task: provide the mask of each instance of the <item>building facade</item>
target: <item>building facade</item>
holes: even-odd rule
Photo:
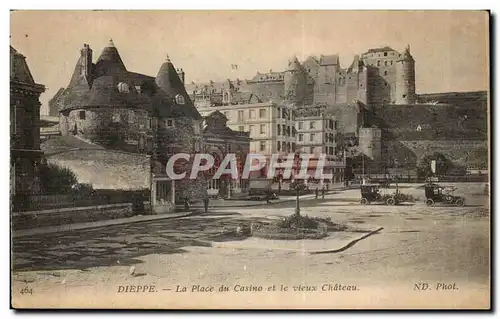
[[[208,194],[213,197],[231,198],[232,196],[247,193],[249,185],[248,180],[241,177],[244,167],[246,158],[250,151],[250,133],[245,131],[237,131],[230,129],[227,125],[228,118],[219,111],[214,111],[205,117],[204,128],[202,132],[202,136],[204,141],[204,153],[214,156],[214,167],[210,169],[206,176],[208,187]],[[220,177],[214,177],[223,160],[229,154],[234,155],[236,162],[236,168],[238,172],[238,178],[234,177],[227,174]]]
[[[42,164],[43,154],[40,148],[40,108],[41,104],[39,100],[40,94],[45,91],[45,87],[35,82],[26,61],[26,57],[17,51],[11,45],[10,50],[10,136],[11,140],[10,147],[11,158],[10,163],[10,174],[11,178],[10,189],[12,196],[19,195],[23,195],[36,194],[40,192],[39,166]]]

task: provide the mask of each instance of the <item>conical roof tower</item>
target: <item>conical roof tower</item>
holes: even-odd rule
[[[112,39],[110,39],[107,46],[104,48],[96,62],[95,71],[97,77],[105,75],[109,75],[114,74],[114,75],[122,73],[127,72],[126,68],[117,49],[114,44]]]
[[[195,119],[201,119],[202,117],[194,105],[186,91],[184,85],[177,72],[175,67],[167,54],[167,59],[161,66],[155,79],[156,85],[174,101],[177,115],[180,111],[183,116]]]

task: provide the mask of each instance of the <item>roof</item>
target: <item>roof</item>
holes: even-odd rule
[[[111,72],[126,71],[126,68],[117,49],[113,42],[111,38],[108,45],[104,48],[96,62],[94,72],[97,76],[109,74]]]
[[[395,51],[395,50],[388,46],[383,46],[385,47],[375,48],[370,49],[365,53],[374,53],[390,51]]]
[[[319,64],[323,66],[328,65],[339,65],[339,56],[337,55],[321,55],[319,60]]]
[[[190,117],[194,119],[202,119],[201,115],[195,107],[192,101],[187,93],[183,83],[179,77],[175,67],[167,56],[167,60],[162,64],[155,80],[157,86],[169,97],[174,101],[175,101],[176,96],[180,95],[184,98],[185,104],[176,104],[173,110],[183,113],[185,117]]]
[[[36,84],[28,66],[26,62],[25,56],[20,53],[10,45],[10,63],[11,67],[10,72],[10,80],[13,81],[25,83],[30,84]]]
[[[287,70],[299,70],[301,69],[301,65],[296,56],[295,56],[289,61],[288,65]]]
[[[104,49],[93,68],[89,80],[80,74],[80,57],[69,85],[61,99],[64,105],[61,110],[65,110],[92,107],[142,108],[154,111],[155,115],[162,116],[189,117],[201,120],[201,116],[197,111],[187,93],[173,65],[169,60],[162,65],[156,78],[127,70],[112,40]],[[185,104],[176,104],[176,95],[183,96]],[[123,90],[119,90],[119,85]]]
[[[135,87],[128,84],[129,92],[120,92],[118,89],[118,84],[122,82],[120,78],[116,76],[105,75],[95,79],[92,84],[92,88],[86,89],[81,86],[77,86],[67,89],[64,96],[64,106],[62,110],[76,109],[86,107],[112,107],[123,108],[138,107],[136,108],[144,107],[149,103],[148,99],[136,91]]]

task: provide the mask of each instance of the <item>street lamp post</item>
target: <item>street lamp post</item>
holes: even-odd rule
[[[304,180],[301,180],[297,179],[293,181],[292,181],[291,185],[292,189],[295,189],[296,193],[296,204],[295,213],[296,215],[300,215],[300,191],[305,189],[305,187]]]

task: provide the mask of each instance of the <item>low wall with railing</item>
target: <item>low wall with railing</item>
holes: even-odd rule
[[[12,213],[11,219],[12,223],[12,229],[25,229],[50,226],[56,226],[68,224],[106,220],[129,217],[134,214],[132,203],[124,203],[120,204],[116,204],[80,207],[73,207],[47,210],[31,211]]]

